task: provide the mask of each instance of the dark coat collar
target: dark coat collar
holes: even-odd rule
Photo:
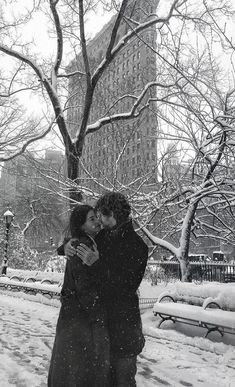
[[[122,237],[127,233],[131,231],[133,231],[133,226],[132,221],[133,220],[129,219],[127,221],[118,225],[114,228],[109,231],[111,237],[116,238]]]

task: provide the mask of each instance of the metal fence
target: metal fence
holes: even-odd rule
[[[156,301],[157,303],[157,298],[141,298],[140,296],[139,301],[139,305],[141,310],[145,309],[152,308],[155,303]]]
[[[23,282],[18,281],[18,283],[14,282],[19,278],[13,275],[7,282],[4,281],[5,275],[2,281],[0,275],[0,291],[22,292],[28,295],[32,296],[41,295],[49,299],[53,299],[60,300],[60,290],[53,289],[53,285],[50,280],[46,279],[43,280],[39,283],[44,285],[44,287],[39,287],[40,285],[35,286],[36,281],[33,280],[33,278],[28,278]],[[147,298],[139,297],[139,306],[141,311],[147,309],[152,308],[154,304],[157,300],[157,298]],[[57,283],[58,287],[62,287],[60,283]],[[39,302],[43,302],[43,300],[39,298]],[[60,304],[56,304],[52,306],[60,306]]]
[[[227,282],[235,282],[235,264],[231,264],[222,262],[208,262],[204,263],[198,262],[190,262],[190,274],[191,280],[195,282],[210,281],[214,281],[226,283]],[[172,281],[181,279],[180,264],[176,261],[165,262],[167,261],[153,261],[149,262],[146,270],[146,275],[151,280],[153,284],[156,284],[163,281],[167,283]]]

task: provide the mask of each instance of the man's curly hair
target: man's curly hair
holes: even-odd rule
[[[123,194],[115,192],[108,192],[110,193],[106,193],[100,197],[96,204],[95,209],[96,211],[100,212],[105,216],[111,216],[112,212],[114,217],[118,224],[127,221],[131,212],[131,208],[126,198]]]

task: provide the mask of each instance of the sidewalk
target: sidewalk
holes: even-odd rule
[[[0,383],[1,387],[15,386],[20,387],[46,387],[46,382],[49,363],[59,309],[54,307],[6,296],[0,293],[0,329],[1,333],[0,342]],[[196,387],[235,387],[235,352],[228,351],[224,351],[229,347],[217,342],[215,352],[212,345],[207,351],[202,345],[203,341],[196,347],[181,340],[176,335],[172,336],[172,340],[167,338],[167,334],[163,335],[161,330],[162,337],[155,338],[147,337],[145,348],[138,360],[137,387],[144,387],[166,386],[173,387],[191,386]]]

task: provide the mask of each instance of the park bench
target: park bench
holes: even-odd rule
[[[178,322],[205,328],[207,329],[206,338],[210,332],[217,331],[223,336],[224,333],[235,334],[235,286],[226,284],[219,284],[197,285],[184,283],[179,285],[172,291],[165,291],[158,297],[158,301],[154,304],[153,311],[155,316],[159,315],[161,319],[158,326],[159,328],[163,322],[169,320],[173,322]]]
[[[23,292],[27,294],[35,295],[40,294],[46,297],[60,299],[61,284],[54,284],[49,280],[47,278],[41,281],[36,282],[36,278],[32,277],[27,277],[23,282],[18,278],[11,278],[0,276],[0,289],[4,290],[10,290],[14,292]]]
[[[56,299],[56,300],[60,299],[60,293],[62,285],[62,281],[56,284],[53,283],[50,279],[46,278],[40,281],[36,281],[35,277],[27,277],[22,283],[22,279],[17,276],[13,276],[9,278],[5,276],[0,276],[0,290],[6,290],[14,292],[21,292],[35,296],[39,294],[46,297],[50,299]],[[139,297],[139,305],[142,312],[146,309],[152,308],[154,304],[157,300],[157,298],[147,298]]]

